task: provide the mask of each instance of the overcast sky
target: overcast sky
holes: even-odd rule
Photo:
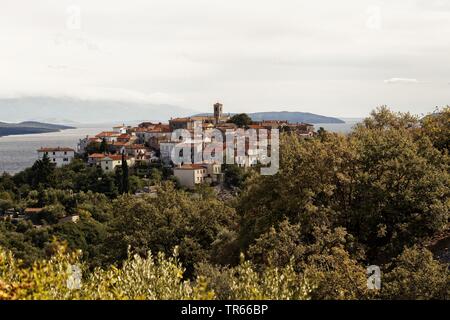
[[[110,99],[172,104],[199,110],[208,110],[216,100],[223,101],[226,112],[270,111],[274,110],[305,111],[332,116],[363,117],[376,106],[386,104],[399,111],[411,111],[418,114],[430,112],[438,105],[450,104],[450,0],[345,0],[341,1],[331,0],[135,0],[131,1],[95,0],[38,0],[0,0],[0,97],[35,96],[69,96],[84,99]]]

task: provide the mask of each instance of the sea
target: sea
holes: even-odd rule
[[[57,132],[36,134],[18,135],[4,136],[0,138],[0,173],[6,172],[10,174],[14,174],[23,170],[28,167],[32,166],[37,159],[37,149],[44,147],[70,147],[76,149],[79,140],[87,136],[93,136],[102,131],[112,130],[113,124],[86,124],[80,125],[76,124],[77,128],[64,130]],[[361,120],[355,119],[343,119],[347,123],[337,124],[315,124],[316,130],[322,127],[329,131],[343,133],[348,133],[355,124]]]
[[[12,174],[16,173],[23,170],[28,167],[32,166],[37,159],[38,155],[37,150],[42,147],[70,147],[76,149],[78,142],[87,135],[92,136],[102,131],[111,130],[112,126],[100,125],[77,125],[77,128],[64,130],[57,132],[35,134],[17,135],[6,136],[0,137],[0,173],[6,172]]]

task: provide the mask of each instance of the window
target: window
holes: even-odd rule
[[[56,162],[56,160],[57,159],[53,158],[53,162]]]
[[[68,158],[64,158],[63,160],[64,162],[68,162],[70,160]]]
[[[54,152],[51,154],[55,155],[57,153]]]

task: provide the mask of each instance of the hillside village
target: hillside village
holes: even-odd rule
[[[176,146],[180,147],[180,142],[171,140],[173,130],[182,129],[189,131],[193,138],[194,132],[194,126],[200,124],[202,130],[217,129],[221,131],[224,137],[227,130],[236,130],[240,126],[230,121],[230,116],[223,113],[223,105],[218,102],[213,105],[213,115],[172,118],[166,123],[141,122],[137,127],[122,125],[114,126],[111,131],[101,132],[92,137],[88,136],[80,140],[77,150],[65,147],[51,148],[42,148],[38,150],[39,160],[48,155],[50,161],[60,166],[70,163],[77,156],[83,158],[89,166],[99,166],[105,173],[114,173],[117,167],[122,166],[122,162],[126,161],[128,167],[136,167],[145,175],[147,169],[156,164],[173,169],[173,175],[183,187],[192,188],[201,183],[220,183],[223,179],[222,164],[215,161],[204,160],[200,162],[190,161],[175,165],[172,160],[171,156]],[[265,129],[269,132],[273,129],[295,132],[300,136],[307,138],[314,136],[314,126],[306,123],[289,123],[288,121],[270,120],[254,121],[243,127],[246,129]],[[241,167],[251,167],[258,164],[258,153],[251,149],[249,143],[245,143],[245,157],[235,152],[234,163]],[[207,150],[209,144],[214,142],[210,139],[202,139],[202,141],[184,141],[192,148],[193,154],[199,150]]]
[[[248,115],[223,116],[220,104],[216,104],[213,117],[172,119],[167,123],[142,123],[134,127],[122,125],[81,140],[78,149],[63,147],[38,149],[39,159],[30,167],[12,176],[6,173],[0,176],[0,245],[24,262],[32,266],[55,255],[56,241],[81,254],[87,270],[98,270],[139,261],[157,266],[163,260],[130,260],[130,251],[139,259],[148,252],[159,252],[168,258],[175,249],[189,281],[196,281],[198,275],[204,276],[217,292],[232,292],[222,284],[240,282],[232,276],[246,270],[244,275],[260,272],[242,268],[242,252],[248,252],[248,266],[264,268],[271,264],[271,256],[278,262],[274,274],[299,282],[305,274],[279,273],[279,270],[295,270],[295,266],[316,268],[311,281],[321,281],[311,299],[341,298],[358,299],[419,297],[424,298],[448,298],[449,226],[449,133],[450,107],[419,120],[407,113],[394,113],[384,106],[377,109],[348,135],[336,134],[319,129],[316,135],[312,126],[305,124],[292,124],[278,121],[252,122]],[[225,128],[244,129],[270,130],[270,165],[263,158],[265,143],[259,144],[256,154],[245,142],[243,159],[233,153],[236,164],[224,164],[209,160],[192,161],[171,153],[172,139],[179,137],[179,129],[184,129],[182,142],[194,150],[199,127],[215,129],[216,138],[222,136]],[[367,266],[378,266],[384,272],[382,289],[374,296],[367,288]],[[280,139],[278,174],[264,176],[263,170],[273,166],[277,133],[275,129],[286,132]],[[200,146],[207,149],[216,142],[204,130]],[[431,286],[422,286],[423,274],[429,275]],[[233,141],[225,146],[227,151],[234,148]],[[404,290],[405,279],[414,279]],[[60,274],[61,265],[50,268]],[[267,279],[267,274],[261,273],[258,279]],[[130,297],[135,298],[133,286]],[[139,275],[136,284],[144,278]],[[219,298],[236,298],[228,295]]]

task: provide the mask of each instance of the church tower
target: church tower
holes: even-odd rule
[[[220,121],[222,116],[223,109],[223,105],[221,103],[217,102],[218,103],[214,104],[214,112],[215,124],[219,124]]]

